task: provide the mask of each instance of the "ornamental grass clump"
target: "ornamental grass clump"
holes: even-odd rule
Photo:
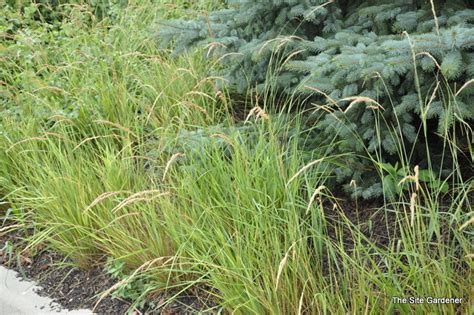
[[[346,165],[335,169],[337,180],[356,196],[361,195],[367,198],[382,195],[382,186],[368,170],[373,168],[370,161],[375,154],[386,163],[396,164],[403,150],[405,163],[431,169],[430,161],[435,160],[435,172],[445,178],[451,170],[453,152],[444,155],[443,138],[454,133],[459,147],[464,147],[469,139],[465,135],[473,131],[468,127],[474,117],[474,84],[468,84],[474,75],[474,4],[470,1],[422,1],[418,0],[372,1],[365,0],[351,1],[338,0],[286,1],[230,1],[228,9],[216,11],[200,19],[159,21],[158,41],[164,46],[173,46],[176,54],[195,46],[207,46],[209,54],[221,56],[222,74],[228,81],[228,87],[234,92],[244,94],[251,88],[264,89],[269,83],[268,71],[272,71],[271,83],[279,92],[296,98],[307,107],[317,110],[309,124],[315,127],[314,142],[317,147],[336,134],[340,140],[333,148],[334,153],[353,152],[355,156],[348,159]],[[356,191],[348,187],[352,179],[360,184]],[[326,104],[323,109],[313,104]]]

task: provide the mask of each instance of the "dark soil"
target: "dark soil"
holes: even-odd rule
[[[6,250],[0,251],[0,264],[19,272],[23,278],[35,280],[42,288],[37,294],[50,297],[65,309],[94,309],[94,312],[101,314],[125,314],[130,307],[133,301],[109,297],[104,298],[96,307],[99,295],[114,285],[118,280],[114,279],[100,267],[95,267],[89,270],[85,270],[66,264],[70,262],[63,256],[46,248],[40,249],[37,253],[29,255],[20,249],[25,247],[23,239],[30,232],[21,230],[0,235],[0,249],[4,247],[7,241],[15,246],[14,254],[10,257]],[[346,250],[350,252],[354,245],[351,230],[347,224],[341,224],[341,222],[349,222],[360,229],[370,241],[379,246],[389,246],[391,240],[396,234],[396,216],[386,212],[376,211],[380,206],[380,202],[376,201],[369,203],[358,204],[354,201],[343,200],[339,203],[337,209],[332,207],[332,202],[328,202],[325,206],[325,215],[328,222],[328,233],[330,238],[337,239],[337,230],[342,232]],[[131,310],[138,314],[142,313],[153,314],[193,314],[217,305],[209,296],[210,289],[195,288],[187,294],[183,294],[171,304],[153,309],[150,305],[142,309]],[[163,294],[154,296],[155,305],[160,305],[160,302],[165,301],[167,296]],[[60,268],[59,263],[63,263]]]
[[[338,198],[340,201],[335,208],[333,202],[326,202],[325,212],[326,218],[330,226],[328,233],[331,238],[337,239],[335,231],[343,231],[343,238],[345,242],[347,251],[352,250],[354,244],[352,232],[352,228],[348,224],[349,222],[361,232],[367,239],[378,247],[390,247],[390,241],[396,238],[399,234],[396,214],[385,209],[383,200],[376,200],[368,201],[364,200],[360,202],[345,198]]]
[[[0,234],[0,264],[17,271],[25,278],[34,280],[43,288],[38,294],[50,297],[66,309],[93,309],[96,304],[101,293],[113,286],[118,280],[113,278],[100,266],[86,271],[70,265],[59,267],[57,263],[69,263],[65,257],[46,248],[40,249],[37,253],[29,255],[19,249],[24,248],[23,238],[30,232],[23,230]],[[353,232],[354,226],[366,237],[365,243],[373,245],[379,248],[389,248],[394,240],[400,237],[399,225],[400,215],[389,211],[388,207],[380,207],[384,204],[383,200],[363,201],[357,201],[335,196],[338,204],[334,206],[334,199],[324,202],[324,215],[327,221],[327,235],[335,241],[342,239],[346,252],[350,253],[354,249],[355,243]],[[160,293],[150,297],[154,303],[148,303],[145,308],[132,310],[135,314],[193,314],[217,306],[209,293],[213,291],[209,288],[193,288],[169,304],[161,306],[172,293],[164,294]],[[99,303],[95,309],[95,313],[106,314],[125,314],[130,307],[133,301],[108,296]],[[15,246],[15,254],[11,255],[6,249],[1,250],[7,241]],[[450,229],[447,227],[446,233],[442,233],[443,242],[448,243]],[[324,261],[323,268],[328,268],[328,261]],[[433,239],[433,245],[438,243]],[[159,305],[154,308],[150,305]]]
[[[167,300],[165,294],[157,295],[153,298],[154,304],[146,303],[146,307],[139,309],[129,309],[132,304],[130,300],[108,296],[97,303],[101,294],[119,281],[113,278],[100,266],[87,270],[74,267],[66,257],[46,248],[41,249],[33,255],[21,250],[25,245],[24,239],[29,231],[16,231],[0,234],[0,265],[18,272],[22,278],[35,281],[41,288],[37,293],[41,296],[46,296],[51,298],[63,308],[68,310],[81,309],[90,309],[99,314],[124,314],[128,311],[135,314],[192,314],[216,305],[203,290],[196,288],[187,294],[182,294],[171,303],[160,307],[160,303]],[[13,253],[9,250],[13,244]],[[159,305],[154,308],[150,305]],[[8,242],[9,246],[5,246]]]
[[[19,249],[23,247],[23,239],[26,233],[19,231],[15,231],[4,235],[0,235],[0,248],[6,248],[0,254],[0,263],[7,268],[18,271],[22,278],[35,281],[43,288],[36,293],[42,296],[46,296],[50,297],[64,308],[69,310],[78,309],[93,309],[97,301],[97,295],[114,285],[118,281],[113,279],[98,267],[88,270],[82,270],[76,267],[68,266],[58,266],[59,263],[68,263],[67,259],[60,255],[47,249],[42,250],[30,257],[24,253],[20,253]],[[106,297],[96,307],[95,312],[105,314],[105,313],[124,314],[131,305],[130,301],[115,299],[111,297]],[[14,247],[14,253],[9,253],[5,246],[7,242]]]

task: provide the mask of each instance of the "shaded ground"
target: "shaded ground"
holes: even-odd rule
[[[36,285],[36,283],[22,279],[18,273],[2,266],[0,266],[0,314],[8,315],[13,314],[19,315],[23,314],[27,315],[34,314],[49,314],[54,313],[72,315],[90,315],[93,313],[89,310],[83,310],[85,309],[71,311],[63,309],[49,297],[45,297],[39,296],[36,292],[42,289]]]
[[[19,250],[25,246],[23,239],[29,231],[13,231],[0,236],[0,260],[0,264],[19,272],[24,278],[35,280],[42,288],[37,294],[50,297],[66,309],[94,309],[94,312],[101,314],[105,313],[124,314],[133,302],[129,300],[109,297],[103,299],[96,307],[99,295],[114,285],[118,280],[113,278],[99,266],[86,271],[66,264],[70,262],[63,256],[45,248],[30,257],[25,254],[19,254]],[[395,229],[395,216],[391,217],[385,212],[375,212],[379,202],[358,204],[352,201],[344,201],[339,205],[344,214],[331,208],[329,203],[325,214],[329,224],[334,227],[328,229],[330,238],[336,238],[335,230],[341,228],[342,214],[354,225],[359,227],[370,240],[381,246],[388,246]],[[150,305],[142,309],[136,309],[134,313],[173,314],[189,314],[194,313],[198,310],[204,310],[217,305],[213,301],[209,301],[201,291],[197,290],[187,295],[183,295],[174,302],[165,307],[152,309]],[[353,246],[353,237],[348,226],[343,229],[346,249],[350,250]],[[153,299],[159,302],[165,300],[166,296],[160,295]],[[8,242],[14,246],[14,252],[9,252],[9,247],[4,245]]]
[[[35,280],[42,288],[37,294],[50,297],[65,308],[70,310],[87,308],[88,309],[93,309],[96,302],[96,296],[109,288],[117,282],[104,272],[98,267],[88,270],[80,270],[79,268],[70,266],[58,267],[57,264],[63,262],[67,262],[63,256],[45,249],[30,257],[20,254],[16,254],[9,251],[11,244],[16,248],[22,248],[22,239],[25,234],[17,231],[4,235],[0,235],[0,248],[4,248],[0,253],[0,264],[4,265],[7,269],[12,269],[20,273],[23,278]],[[101,301],[94,312],[103,313],[114,313],[121,314],[125,313],[131,303],[130,301],[114,299],[109,296]],[[8,240],[10,246],[4,247]]]
[[[343,197],[335,197],[338,199],[337,206],[337,210],[333,205],[333,201],[326,202],[325,209],[325,214],[330,226],[328,231],[332,239],[337,239],[336,230],[344,232],[343,233],[346,246],[346,250],[352,250],[354,244],[352,228],[344,222],[349,222],[361,232],[366,237],[368,241],[372,242],[379,247],[389,247],[390,241],[399,236],[397,220],[397,215],[393,212],[388,211],[382,208],[384,204],[383,200],[357,201]]]
[[[93,309],[97,301],[97,296],[114,285],[118,280],[113,278],[100,267],[84,270],[72,266],[58,267],[58,263],[68,263],[65,257],[47,249],[43,249],[31,257],[9,252],[9,246],[5,247],[6,243],[14,244],[15,248],[22,248],[22,240],[28,232],[24,231],[15,231],[4,234],[0,233],[0,265],[18,271],[25,278],[34,280],[43,288],[38,294],[52,298],[66,309]],[[355,243],[352,225],[362,232],[367,239],[363,243],[371,243],[380,248],[389,248],[392,241],[400,237],[399,224],[400,216],[388,210],[380,210],[384,201],[376,200],[370,202],[349,200],[340,197],[338,201],[338,206],[334,207],[333,201],[324,202],[324,214],[328,224],[327,232],[329,237],[335,240],[342,238],[346,252],[350,252],[354,249]],[[170,294],[158,294],[153,297],[154,304],[149,304],[144,308],[135,310],[135,314],[193,314],[217,306],[216,302],[209,299],[209,294],[204,293],[210,288],[203,290],[195,288],[191,291],[182,295],[173,302],[163,307],[159,306],[160,302],[166,301]],[[94,310],[98,313],[105,313],[124,314],[133,302],[129,300],[109,297],[101,301]],[[450,237],[450,230],[448,224],[441,237],[446,244]],[[154,309],[150,305],[158,305]]]
[[[105,314],[125,314],[131,305],[132,301],[109,296],[105,298],[96,306],[100,294],[114,285],[118,280],[113,278],[99,266],[89,270],[85,270],[65,264],[69,262],[64,256],[47,249],[43,249],[30,257],[19,253],[19,249],[24,247],[23,239],[27,233],[20,231],[14,231],[4,234],[0,234],[0,265],[18,272],[23,278],[37,282],[42,288],[37,293],[41,296],[46,296],[52,298],[54,302],[58,303],[65,309],[71,310],[80,309],[94,309],[94,313]],[[165,306],[153,308],[149,305],[141,309],[134,310],[135,314],[145,313],[150,314],[188,314],[217,305],[205,297],[191,293],[182,295],[173,302]],[[156,301],[164,301],[166,296],[158,294]],[[11,245],[15,246],[13,252],[10,251]],[[203,292],[193,292],[201,294]]]

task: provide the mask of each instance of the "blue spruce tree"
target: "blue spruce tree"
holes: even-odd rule
[[[307,122],[317,125],[311,142],[315,146],[320,145],[336,134],[339,140],[333,147],[334,152],[354,152],[356,157],[349,159],[348,164],[336,168],[337,180],[346,184],[352,179],[361,184],[355,194],[369,198],[381,194],[381,186],[370,172],[363,156],[378,154],[384,161],[396,163],[400,142],[416,146],[419,140],[436,142],[436,132],[441,134],[454,126],[456,121],[471,122],[474,118],[474,84],[461,87],[474,76],[474,2],[461,0],[442,1],[400,0],[327,1],[321,0],[228,0],[228,9],[214,12],[208,16],[193,21],[177,20],[160,22],[158,38],[162,46],[173,46],[176,54],[196,46],[208,47],[209,51],[221,57],[222,71],[232,92],[244,94],[252,87],[264,87],[269,69],[277,69],[277,89],[289,95],[297,95],[302,104],[327,103],[326,109],[308,117]],[[408,158],[415,164],[426,164],[426,153],[421,150]],[[429,137],[421,131],[421,120],[428,120],[431,127]]]

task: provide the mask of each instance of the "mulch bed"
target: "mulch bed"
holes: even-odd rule
[[[65,309],[71,310],[76,309],[94,309],[94,313],[105,314],[125,314],[132,304],[130,300],[114,298],[110,296],[103,299],[96,305],[100,294],[114,285],[118,280],[113,278],[99,266],[86,270],[68,265],[68,259],[58,253],[46,248],[40,249],[33,256],[20,252],[25,246],[24,238],[31,232],[23,230],[14,230],[11,232],[0,234],[0,250],[8,242],[14,246],[14,253],[11,258],[6,251],[0,251],[0,264],[19,272],[22,277],[36,282],[43,288],[37,293],[42,296],[48,296]],[[343,201],[340,205],[344,212],[333,210],[329,203],[325,208],[329,226],[334,225],[333,229],[341,229],[340,223],[343,215],[353,224],[361,229],[368,238],[379,246],[387,246],[393,236],[395,225],[395,216],[382,212],[375,213],[375,209],[380,205],[376,203],[359,205],[352,201]],[[136,314],[191,314],[210,306],[217,306],[211,301],[207,301],[204,306],[198,292],[192,294],[184,295],[178,298],[172,303],[163,308],[153,309],[149,306],[144,309],[131,310]],[[346,249],[350,251],[353,245],[352,238],[349,227],[343,229]],[[328,233],[331,238],[336,239],[335,230],[329,228]],[[164,300],[166,296],[158,296],[158,300]],[[368,224],[370,220],[372,224]]]
[[[113,286],[118,280],[114,279],[99,266],[88,270],[83,270],[69,265],[60,267],[58,263],[69,262],[65,257],[46,248],[40,250],[29,258],[18,249],[24,248],[24,237],[30,232],[23,230],[16,230],[5,234],[0,233],[0,265],[18,271],[24,278],[35,280],[42,288],[37,294],[50,297],[66,309],[93,309],[101,293]],[[386,210],[380,210],[383,200],[363,201],[356,202],[339,197],[337,207],[333,207],[333,201],[324,202],[324,215],[328,223],[328,236],[335,241],[342,238],[346,252],[351,252],[354,248],[355,242],[349,224],[358,228],[365,236],[367,241],[379,248],[389,248],[392,241],[400,237],[399,224],[400,216]],[[144,309],[131,310],[136,314],[193,314],[218,305],[203,292],[211,289],[201,290],[194,288],[193,292],[189,292],[180,296],[173,302],[163,307],[152,309],[150,304]],[[125,314],[130,307],[133,301],[109,296],[100,301],[94,312],[101,314]],[[15,254],[10,258],[5,250],[1,251],[7,241],[15,246]],[[154,301],[164,301],[169,295],[163,294],[154,297]],[[449,238],[449,227],[441,237]]]
[[[356,201],[343,196],[336,196],[338,206],[335,209],[333,201],[326,201],[324,208],[326,218],[329,224],[329,236],[334,239],[338,239],[334,230],[342,231],[347,251],[351,251],[354,244],[352,232],[352,228],[344,222],[349,222],[361,232],[367,239],[378,247],[385,248],[389,247],[391,240],[396,239],[399,235],[399,229],[397,221],[397,216],[394,212],[390,212],[383,208],[384,201],[379,199],[369,201],[363,200]]]
[[[93,309],[97,301],[97,295],[113,286],[117,281],[107,274],[99,267],[88,270],[84,270],[74,267],[68,265],[59,267],[58,263],[67,262],[64,256],[44,248],[34,255],[29,257],[19,251],[24,245],[23,238],[28,234],[24,231],[14,231],[6,234],[0,235],[0,248],[4,248],[7,242],[15,247],[13,255],[6,250],[0,251],[0,264],[9,269],[17,271],[21,277],[29,280],[33,280],[42,287],[37,293],[41,296],[46,296],[52,298],[54,302],[58,303],[64,308],[69,310],[78,309]],[[103,299],[93,311],[100,314],[124,314],[131,305],[131,301],[115,299],[109,296]]]
[[[86,270],[70,265],[70,261],[64,256],[44,247],[34,254],[28,255],[20,250],[26,246],[24,239],[30,231],[16,230],[7,233],[0,233],[0,264],[9,269],[17,271],[22,278],[35,281],[41,288],[37,293],[41,296],[46,296],[53,299],[53,303],[57,303],[64,309],[70,310],[81,309],[89,309],[98,314],[126,314],[127,310],[134,314],[193,314],[200,310],[204,310],[211,306],[217,306],[212,300],[207,300],[204,304],[202,296],[197,296],[198,290],[189,294],[182,294],[171,303],[154,308],[149,304],[142,309],[128,310],[132,304],[131,300],[116,298],[108,296],[97,303],[101,294],[119,281],[112,277],[99,266]],[[5,246],[7,242],[14,247],[13,253],[9,253]],[[166,301],[166,294],[154,297],[159,301]],[[0,227],[4,228],[8,226],[7,223]]]

